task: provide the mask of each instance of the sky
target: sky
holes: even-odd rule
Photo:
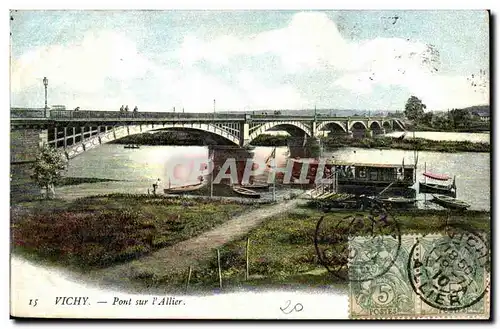
[[[138,106],[140,111],[170,111],[174,108],[188,112],[209,112],[215,110],[304,109],[320,108],[383,111],[401,111],[410,95],[418,96],[427,106],[427,111],[437,111],[489,103],[489,19],[486,11],[245,11],[11,11],[11,107],[44,107],[43,76],[48,78],[48,105],[66,105],[69,110],[78,106],[83,110],[118,110],[121,105]]]

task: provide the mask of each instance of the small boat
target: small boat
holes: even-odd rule
[[[138,149],[141,147],[138,145],[131,144],[129,145],[125,145],[124,148],[127,149]]]
[[[270,184],[266,183],[255,182],[250,184],[245,184],[241,185],[241,187],[249,189],[269,189]]]
[[[456,196],[456,191],[455,176],[452,183],[450,184],[428,183],[427,179],[423,182],[419,182],[419,192],[421,193],[444,194],[442,195]],[[423,175],[424,177],[439,181],[447,181],[451,179],[449,176],[427,172],[424,172]]]
[[[406,205],[415,203],[417,201],[416,198],[398,197],[386,197],[388,198],[383,198],[379,199],[381,202],[386,203],[393,204]]]
[[[470,204],[466,202],[449,196],[441,195],[433,195],[434,199],[432,201],[446,208],[464,210],[470,207]]]
[[[252,190],[239,186],[233,186],[233,188],[232,188],[234,192],[242,196],[252,198],[260,198],[261,196],[260,194]]]
[[[200,183],[182,186],[171,187],[169,188],[164,189],[164,193],[167,194],[180,194],[194,191],[198,190],[205,185],[201,181]]]
[[[446,185],[430,183],[419,182],[419,192],[422,193],[442,194],[443,195],[455,196],[456,192],[453,186],[454,185]]]

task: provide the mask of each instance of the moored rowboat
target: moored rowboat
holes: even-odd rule
[[[269,189],[270,184],[266,183],[263,183],[258,182],[250,184],[245,184],[241,185],[241,187],[249,189]]]
[[[204,184],[200,182],[200,183],[182,186],[173,187],[166,189],[164,189],[164,193],[167,194],[178,194],[195,191],[200,189],[200,188],[204,186]]]
[[[390,197],[381,199],[379,200],[383,202],[383,203],[398,204],[412,204],[416,202],[416,200],[415,198],[397,197]]]
[[[252,198],[260,198],[261,196],[260,194],[252,190],[238,186],[233,186],[233,188],[232,188],[234,192],[242,196]]]
[[[459,209],[464,210],[470,207],[470,204],[464,201],[453,198],[448,196],[442,195],[433,195],[434,198],[433,201],[438,204],[446,208],[455,209]]]

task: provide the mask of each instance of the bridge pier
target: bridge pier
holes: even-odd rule
[[[241,124],[240,137],[240,146],[247,146],[250,142],[250,127],[249,123],[245,122],[246,123]]]
[[[372,137],[376,136],[383,135],[387,132],[386,131],[383,127],[382,129],[372,129]]]
[[[352,129],[354,130],[350,131],[350,134],[352,138],[363,138],[367,137],[368,134],[371,133],[369,130],[363,129]]]
[[[29,199],[34,197],[41,196],[41,188],[30,178],[33,173],[31,168],[36,159],[39,147],[48,143],[48,129],[33,127],[19,129],[11,129],[10,136],[10,160],[11,198],[18,199]]]

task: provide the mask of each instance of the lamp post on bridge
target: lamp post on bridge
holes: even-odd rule
[[[44,76],[43,81],[45,92],[45,100],[44,115],[45,119],[47,116],[47,108],[48,110],[47,101],[47,92],[48,80],[46,76],[45,78]]]
[[[213,119],[215,122],[216,108],[216,99],[214,99],[213,102]]]

